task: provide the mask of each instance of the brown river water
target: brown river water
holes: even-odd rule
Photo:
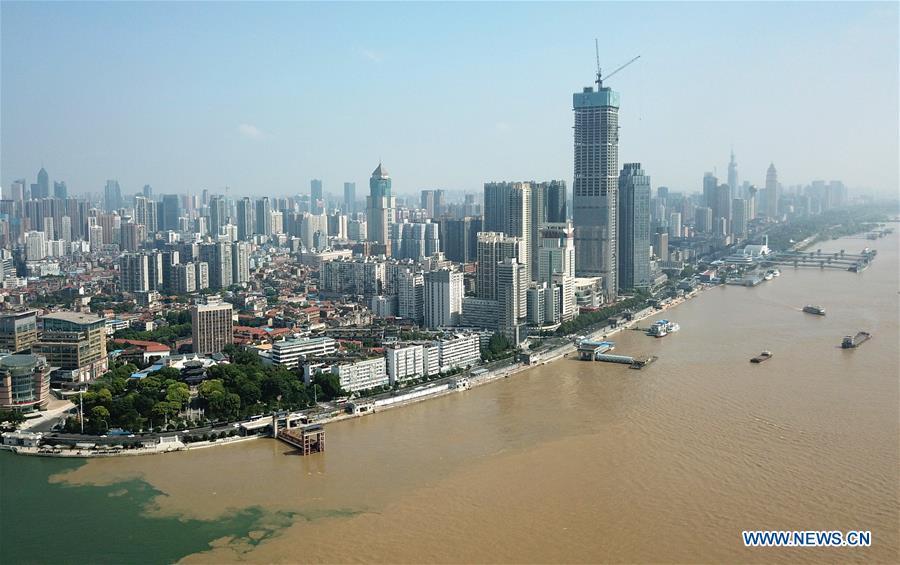
[[[309,457],[296,456],[287,445],[266,438],[231,446],[156,456],[96,460],[53,479],[75,484],[110,484],[138,477],[162,492],[145,511],[152,515],[213,520],[253,506],[270,513],[277,533],[258,543],[220,538],[209,551],[186,557],[187,562],[680,562],[900,562],[900,383],[898,361],[898,235],[876,241],[849,239],[821,244],[822,249],[857,251],[869,244],[880,252],[872,267],[862,273],[784,268],[782,276],[755,288],[717,287],[664,314],[681,325],[681,331],[659,340],[628,330],[614,336],[617,353],[657,355],[660,360],[640,372],[621,366],[564,359],[472,390],[327,426],[327,452]],[[740,532],[751,530],[872,530],[871,548],[744,548]],[[856,350],[840,350],[841,337],[859,330],[871,331],[874,337]],[[808,302],[828,308],[825,318],[800,312]],[[747,361],[766,348],[775,356],[758,366]]]

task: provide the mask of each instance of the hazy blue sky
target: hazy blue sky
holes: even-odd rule
[[[805,183],[814,178],[843,179],[851,186],[896,191],[898,180],[898,5],[850,3],[433,4],[343,3],[2,3],[2,176],[3,188],[20,176],[32,183],[42,161],[54,180],[67,180],[70,191],[100,191],[106,178],[118,178],[127,194],[150,182],[157,192],[231,189],[231,194],[307,194],[311,177],[324,178],[326,192],[340,193],[343,180],[357,181],[360,195],[380,157],[401,194],[434,187],[480,192],[483,181],[561,178],[572,184],[571,95],[594,80],[594,38],[599,37],[602,65],[609,71],[639,53],[643,58],[607,83],[621,92],[620,164],[640,160],[656,185],[698,191],[703,173],[716,167],[723,178],[731,144],[736,151],[741,178],[761,185],[769,162],[774,161],[783,184]]]

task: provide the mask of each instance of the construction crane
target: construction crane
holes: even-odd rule
[[[598,84],[598,90],[603,87],[603,83],[600,64],[599,53],[599,44],[597,39],[595,39],[595,46],[597,70],[597,78],[595,82]],[[616,69],[605,78],[608,79],[634,62],[642,56],[638,55]]]

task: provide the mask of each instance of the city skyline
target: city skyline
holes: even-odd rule
[[[571,182],[571,93],[591,84],[594,60],[591,39],[600,34],[601,65],[609,71],[638,53],[643,58],[611,80],[609,86],[622,93],[620,162],[640,161],[653,171],[654,183],[687,192],[699,192],[705,170],[724,178],[731,146],[736,153],[740,178],[761,187],[768,163],[775,162],[783,186],[840,178],[850,187],[894,194],[897,184],[897,119],[883,119],[885,107],[896,115],[897,80],[883,68],[897,69],[896,6],[887,4],[845,5],[652,5],[653,17],[636,33],[628,23],[651,9],[650,5],[555,5],[540,29],[574,28],[552,44],[504,46],[496,42],[488,25],[500,21],[514,25],[537,21],[551,8],[540,5],[472,5],[484,22],[423,37],[424,31],[402,37],[408,28],[449,12],[446,6],[371,6],[279,5],[251,11],[238,5],[77,5],[3,4],[3,74],[2,187],[23,176],[30,183],[42,165],[73,194],[100,193],[107,179],[118,179],[126,196],[151,183],[155,193],[229,192],[233,195],[309,194],[309,180],[322,178],[326,195],[340,196],[343,182],[362,182],[380,156],[395,174],[394,194],[415,195],[422,189],[438,188],[478,194],[484,181],[508,178],[559,178]],[[268,38],[246,53],[237,53],[254,34],[237,34],[219,42],[244,16],[276,26],[295,17],[311,23],[347,19],[348,29],[318,46],[316,29],[300,39]],[[707,25],[730,23],[734,32],[771,17],[768,28],[735,45],[722,39],[721,31],[691,38],[697,45],[672,44],[676,34],[661,27],[668,13],[687,35]],[[209,15],[220,27],[204,31],[181,61],[174,59],[180,39],[172,20],[187,25]],[[866,86],[854,89],[853,120],[826,122],[820,115],[846,98],[839,84]],[[99,25],[113,26],[103,46],[87,42],[68,28],[87,30]],[[226,59],[253,84],[273,84],[263,93],[238,83],[219,90],[226,78],[241,79],[220,64]],[[675,60],[718,40],[716,56],[693,57],[692,67],[682,68]],[[623,23],[603,35],[580,11]],[[40,43],[26,33],[37,21],[59,41]],[[296,68],[312,85],[288,78],[287,54],[297,55]],[[515,76],[531,78],[528,87],[509,97]],[[782,40],[792,48],[787,57],[772,57]],[[787,35],[790,25],[806,18],[814,23]],[[362,30],[360,22],[373,20],[383,33]],[[429,85],[431,96],[420,96],[416,83]],[[143,69],[140,78],[127,71],[132,65]],[[146,42],[159,41],[159,50],[146,50]],[[336,66],[332,73],[317,68],[327,63]],[[107,80],[91,74],[101,66]],[[436,124],[422,119],[435,111]],[[353,90],[360,99],[346,105]]]

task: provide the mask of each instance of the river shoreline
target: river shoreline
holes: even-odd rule
[[[404,400],[359,413],[344,413],[313,420],[317,424],[331,424],[346,420],[372,415],[390,409],[402,407],[464,391],[476,387],[485,385],[565,358],[577,350],[575,343],[567,343],[543,354],[539,361],[529,364],[522,362],[468,378],[467,386],[459,388],[446,387],[433,393]],[[165,444],[161,443],[151,448],[95,450],[83,449],[66,449],[38,447],[0,445],[0,449],[7,450],[19,455],[66,458],[101,458],[154,455],[230,445],[235,443],[264,438],[275,439],[267,435],[255,435],[251,436],[232,437],[209,441],[186,443],[175,441]],[[713,285],[705,285],[675,299],[659,308],[655,308],[623,324],[610,328],[604,328],[588,333],[586,337],[601,337],[605,340],[621,331],[630,329],[640,322],[648,318],[674,308],[698,296]]]

